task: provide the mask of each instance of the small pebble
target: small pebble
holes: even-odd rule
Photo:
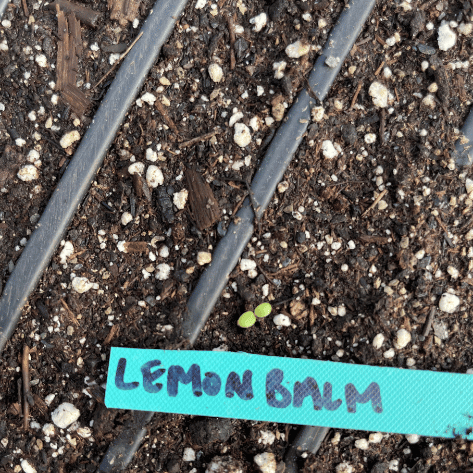
[[[364,139],[367,144],[372,144],[376,142],[376,135],[373,133],[369,133],[365,135]]]
[[[283,326],[287,327],[291,325],[291,321],[289,317],[283,314],[278,314],[273,318],[273,322],[278,326]]]
[[[208,252],[204,252],[202,251],[197,253],[197,262],[199,265],[203,265],[208,264],[211,262],[212,258],[212,254]]]
[[[196,453],[194,449],[190,448],[185,448],[184,451],[183,457],[183,461],[188,462],[190,462],[195,461],[196,457]]]
[[[387,359],[391,359],[395,356],[395,352],[393,348],[391,348],[383,353],[383,357]]]
[[[383,437],[382,433],[378,432],[374,433],[371,433],[369,436],[369,442],[372,443],[379,443],[381,442]]]
[[[416,434],[409,434],[407,435],[406,436],[406,440],[411,444],[415,444],[419,442],[420,438],[420,436]]]
[[[63,135],[60,141],[60,143],[61,147],[65,149],[72,145],[76,141],[80,140],[80,135],[78,131],[77,130],[73,130]]]
[[[459,297],[453,294],[448,293],[444,293],[441,297],[439,303],[439,309],[447,313],[453,313],[458,308],[460,304],[460,300]]]
[[[141,97],[141,101],[146,103],[151,106],[154,105],[154,104],[156,100],[156,96],[148,92],[147,92]]]
[[[63,403],[56,408],[51,415],[52,420],[54,424],[58,427],[62,429],[66,428],[74,422],[80,417],[80,412],[73,404],[65,402],[67,403]]]
[[[222,81],[223,79],[223,70],[220,65],[214,63],[210,65],[208,69],[209,75],[213,82],[218,83]]]

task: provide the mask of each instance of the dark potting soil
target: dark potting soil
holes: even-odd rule
[[[205,267],[197,262],[215,248],[248,191],[242,180],[251,180],[264,154],[264,148],[285,111],[292,104],[345,2],[226,1],[197,10],[195,1],[188,6],[137,98],[144,98],[131,108],[88,194],[72,222],[61,246],[32,297],[0,363],[0,452],[0,472],[17,471],[23,458],[38,471],[79,472],[96,470],[109,444],[125,426],[129,412],[105,409],[102,400],[110,346],[171,349],[181,347],[180,324],[183,308]],[[323,105],[324,117],[311,123],[306,136],[243,256],[258,263],[252,272],[238,265],[194,348],[202,350],[215,349],[416,369],[462,372],[473,366],[469,317],[472,258],[470,171],[455,170],[450,155],[469,109],[473,85],[470,74],[471,37],[452,24],[457,36],[454,47],[441,52],[437,34],[442,21],[470,24],[473,13],[470,2],[414,2],[378,2]],[[84,117],[76,117],[51,101],[54,94],[57,20],[42,4],[27,4],[35,20],[30,27],[18,1],[2,18],[11,21],[0,28],[0,45],[5,38],[9,50],[0,52],[4,73],[1,80],[0,168],[0,275],[4,283],[74,150],[62,150],[59,142],[64,133],[77,128],[82,137],[98,105],[93,105]],[[127,471],[205,471],[214,456],[225,456],[248,471],[259,471],[252,458],[260,452],[274,453],[279,464],[296,431],[289,425],[156,414],[149,426],[149,433]],[[423,438],[412,444],[402,435],[386,434],[363,450],[354,442],[370,437],[366,431],[332,431],[315,457],[309,454],[300,460],[303,471],[399,471],[420,472],[467,471],[473,453],[468,442]],[[79,61],[78,80],[93,85],[109,70],[110,44],[130,44],[139,30],[110,21],[105,2],[86,4],[104,15],[97,29],[81,26],[84,52]],[[199,231],[188,204],[178,209],[180,191],[189,190],[184,175],[185,166],[193,166],[209,184],[221,209],[221,218],[210,228]],[[30,428],[23,431],[18,388],[22,350],[25,343],[32,349],[30,364],[33,400]],[[164,175],[163,192],[153,191],[151,202],[127,169],[134,162],[158,166]],[[64,401],[80,409],[79,426],[47,436],[41,429],[51,421],[51,412]],[[235,324],[240,314],[265,301],[273,303],[273,314],[245,331]],[[431,329],[425,334],[426,321],[442,294],[452,290],[460,299],[460,307],[452,314],[436,310]],[[244,149],[235,144],[229,120],[241,111],[252,140]],[[39,178],[29,183],[17,179],[17,172],[37,146]],[[388,88],[392,98],[385,109],[375,105],[369,89],[376,80]],[[289,59],[284,48],[300,39],[314,46],[307,55]],[[74,277],[83,277],[99,286],[81,294],[70,286]],[[258,33],[248,20],[266,11],[271,19]],[[398,329],[408,330],[412,339],[402,350],[394,347]],[[209,64],[220,64],[224,76],[216,84],[208,74]],[[271,317],[279,312],[290,317],[291,326],[277,328]],[[215,136],[185,147],[178,144],[213,131]],[[235,35],[235,67],[231,70],[230,27]],[[273,63],[287,62],[281,79],[276,79]],[[72,243],[72,256],[62,264],[60,252]],[[99,101],[108,85],[105,81],[91,95]],[[44,52],[49,65],[42,69],[34,58]],[[195,461],[183,461],[184,449],[194,449]],[[381,348],[375,348],[372,341],[378,333],[385,337]],[[333,143],[337,156],[327,158],[327,140]],[[147,2],[140,12],[140,26],[151,5]],[[125,212],[132,218],[125,226],[121,221]],[[19,147],[17,137],[27,142]]]

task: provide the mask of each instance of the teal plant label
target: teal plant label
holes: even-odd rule
[[[113,347],[111,351],[105,401],[106,407],[125,409],[221,417],[328,427],[443,437],[461,436],[473,440],[473,375],[412,370],[339,363],[305,359],[285,358],[239,353],[204,351],[175,351],[120,348]]]

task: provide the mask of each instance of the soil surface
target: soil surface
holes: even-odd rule
[[[191,0],[123,123],[98,174],[51,263],[32,296],[0,362],[0,472],[19,472],[25,460],[38,471],[95,472],[111,441],[122,431],[130,412],[105,409],[103,398],[110,346],[171,349],[182,346],[180,328],[182,311],[211,254],[240,206],[272,136],[301,88],[343,7],[345,1],[223,0],[214,3]],[[456,1],[396,1],[377,4],[323,104],[323,113],[314,115],[306,135],[242,258],[257,262],[252,271],[238,265],[194,348],[201,350],[224,350],[382,366],[465,373],[473,364],[470,312],[473,262],[470,171],[456,170],[450,155],[470,107],[473,85],[470,73],[472,3]],[[83,47],[76,84],[93,100],[85,116],[76,116],[56,92],[57,16],[42,3],[27,1],[28,17],[20,0],[13,0],[2,19],[0,31],[0,257],[0,293],[79,142],[65,149],[59,143],[65,133],[76,129],[82,137],[114,75],[93,87],[108,72],[115,57],[133,42],[152,4],[142,1],[137,21],[122,25],[111,18],[105,1],[90,1],[85,5],[103,14],[96,28],[81,25]],[[248,472],[260,471],[252,458],[263,451],[273,453],[282,472],[284,454],[298,427],[267,423],[157,414],[148,427],[149,433],[127,471],[204,472],[215,456],[230,457],[227,462]],[[465,441],[386,434],[366,445],[356,440],[369,438],[369,432],[332,430],[316,455],[303,454],[300,471],[436,472],[471,471],[473,451]],[[196,191],[186,178],[186,167],[194,169],[208,183],[218,205],[215,222],[205,229],[190,204]],[[21,363],[24,344],[30,348],[31,407],[28,430],[23,428],[21,397]],[[53,410],[66,401],[80,410],[79,420],[68,429],[48,428]],[[237,327],[239,315],[269,300],[274,313],[247,330]],[[452,48],[440,50],[438,36],[442,22],[449,24],[456,37]],[[452,314],[438,309],[444,292],[457,295],[461,303]],[[247,125],[252,140],[243,148],[234,141],[235,123]],[[286,47],[299,40],[311,46],[308,53],[298,58],[287,57]],[[151,165],[160,168],[163,178],[156,190],[144,180]],[[18,177],[19,170],[29,163],[36,168],[37,177],[27,183]],[[375,81],[388,89],[387,105],[372,98]],[[76,277],[86,278],[93,286],[81,294],[72,287]],[[410,341],[401,349],[396,342],[400,328],[410,333]],[[290,317],[290,326],[276,326],[272,316],[280,313]],[[258,32],[258,21],[249,21],[264,12],[269,18]],[[185,142],[214,131],[213,135],[189,145]],[[380,333],[384,338],[379,346],[372,340]]]

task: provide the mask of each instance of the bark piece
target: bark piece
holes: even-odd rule
[[[94,10],[84,6],[70,2],[66,0],[57,0],[54,2],[49,4],[44,8],[56,11],[56,5],[59,5],[60,10],[66,13],[73,13],[78,20],[87,25],[92,27],[96,27],[101,15],[100,13]]]
[[[78,58],[82,52],[82,45],[80,23],[73,13],[67,14],[61,10],[57,6],[58,28],[58,35],[60,39],[58,46],[57,75],[57,87],[61,94],[62,98],[66,101],[77,114],[82,115],[86,110],[90,103],[85,93],[76,87],[76,81],[78,66]]]
[[[108,7],[111,11],[110,18],[113,20],[118,20],[121,26],[126,26],[128,21],[132,21],[138,17],[138,9],[140,4],[140,0],[108,0]]]
[[[20,166],[18,154],[8,145],[5,148],[3,153],[0,157],[0,188],[4,187],[8,182],[14,178],[18,171]]]
[[[190,169],[186,169],[185,174],[187,185],[189,192],[189,202],[191,211],[191,215],[197,227],[201,231],[211,226],[214,222],[220,218],[221,214],[221,210],[211,188],[205,181],[197,171]]]

